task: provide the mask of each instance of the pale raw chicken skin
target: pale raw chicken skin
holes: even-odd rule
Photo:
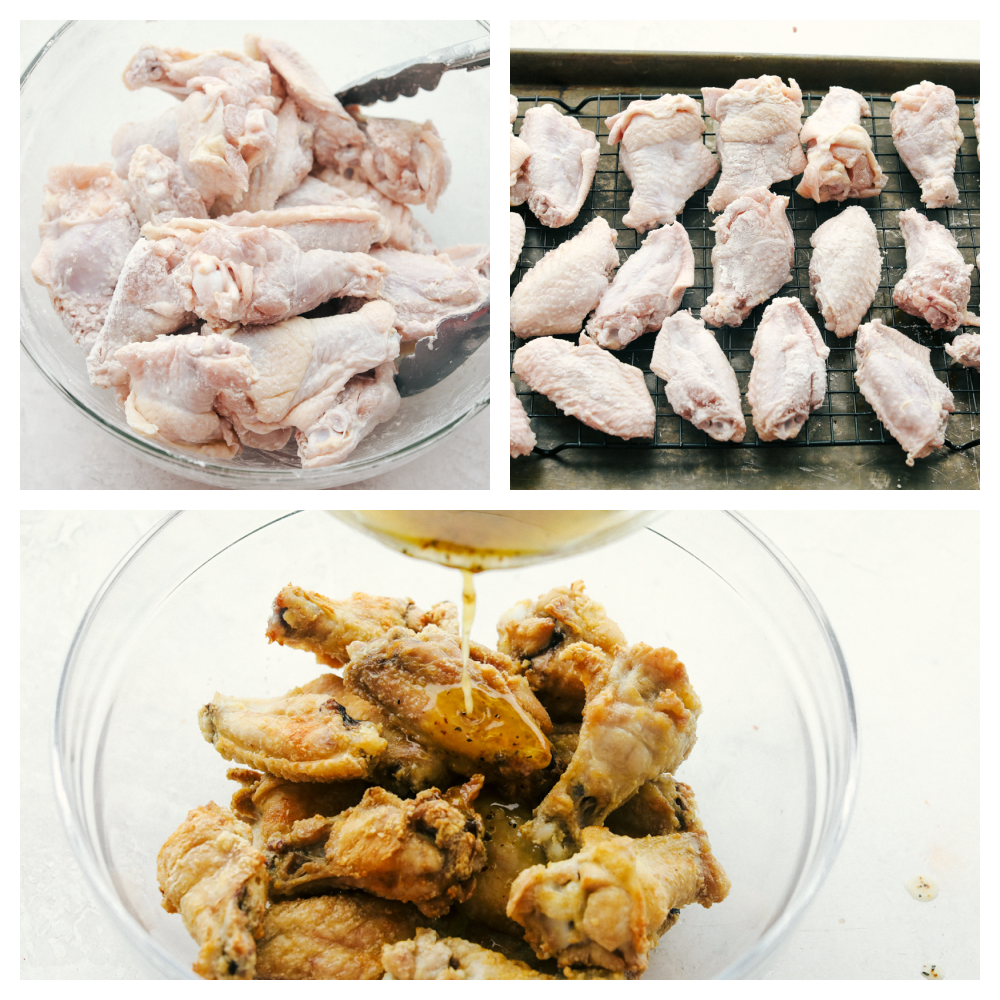
[[[694,282],[694,258],[687,232],[679,222],[648,234],[640,247],[619,269],[611,285],[600,301],[587,327],[588,333],[601,347],[619,350],[646,332],[659,330],[664,320],[678,309],[685,292]]]
[[[219,335],[190,335],[160,336],[150,343],[134,343],[119,349],[115,357],[130,376],[129,390],[124,405],[129,426],[140,434],[207,458],[233,458],[240,449],[231,428],[213,409],[216,398],[223,390],[245,390],[256,379],[247,349]]]
[[[758,188],[769,188],[772,183],[790,178],[806,169],[806,159],[799,142],[803,106],[801,90],[791,77],[787,87],[778,76],[762,76],[755,79],[740,79],[730,89],[702,88],[705,112],[719,123],[716,133],[716,149],[721,159],[722,171],[717,185],[707,203],[710,211],[721,212],[736,199]]]
[[[617,234],[602,217],[598,217],[590,222],[576,235],[549,252],[524,275],[511,296],[510,309],[510,328],[518,336],[523,338],[580,331],[587,316],[597,305],[609,286],[611,278],[619,262],[615,246]]]
[[[953,91],[947,87],[924,81],[891,95],[894,106],[889,118],[896,151],[921,187],[921,201],[932,209],[960,203],[959,194],[954,179],[956,154],[964,139],[959,123],[959,112]]]
[[[944,348],[947,354],[964,367],[974,367],[978,372],[980,368],[980,334],[959,334],[950,344],[946,344]]]
[[[979,318],[966,310],[971,292],[971,273],[974,265],[966,263],[958,248],[955,236],[939,223],[933,222],[913,208],[899,214],[898,223],[906,244],[906,272],[893,291],[893,303],[907,313],[923,318],[932,328],[951,332],[963,325],[979,325]]]
[[[981,159],[980,150],[980,112],[981,102],[974,105],[974,125],[977,141],[977,158]]]
[[[165,155],[176,161],[179,155],[179,143],[177,131],[177,118],[178,106],[173,106],[155,118],[136,123],[126,123],[117,130],[112,140],[111,152],[114,159],[114,170],[121,177],[127,179],[130,163],[136,149],[143,145],[151,145]]]
[[[740,326],[755,306],[767,300],[791,279],[791,268],[794,262],[794,239],[786,214],[788,197],[774,195],[766,189],[757,189],[733,201],[711,228],[716,234],[716,242],[712,252],[713,291],[701,311],[701,319],[712,326]]]
[[[513,382],[510,382],[510,457],[513,458],[527,455],[531,453],[536,444],[536,437],[531,428],[529,419],[517,395]]]
[[[757,438],[764,441],[793,439],[798,434],[811,412],[822,404],[826,389],[826,359],[830,352],[814,322],[797,298],[778,298],[764,312],[751,349],[754,360],[747,392]]]
[[[816,112],[808,118],[802,128],[799,138],[807,147],[807,165],[802,179],[796,190],[799,195],[811,198],[817,202],[842,201],[848,198],[866,198],[878,196],[887,181],[872,151],[872,139],[860,123],[861,117],[870,117],[870,108],[862,96],[853,90],[832,86]]]
[[[525,114],[520,135],[531,151],[525,174],[528,190],[527,201],[530,209],[543,225],[554,228],[565,226],[575,220],[591,187],[599,159],[599,143],[594,133],[583,128],[575,118],[561,114],[551,103],[528,109]]]
[[[510,123],[511,127],[509,148],[510,156],[510,205],[514,206],[522,204],[527,199],[526,162],[531,152],[530,148],[525,141],[513,133],[513,124],[517,116],[518,108],[518,102],[516,97],[510,94]]]
[[[366,252],[374,245],[383,242],[390,230],[389,223],[370,202],[362,203],[354,199],[346,199],[338,204],[277,208],[271,211],[248,212],[244,211],[221,217],[214,221],[223,225],[246,228],[265,227],[283,232],[292,237],[303,252],[318,249],[342,252]]]
[[[349,179],[328,168],[319,173],[319,181],[351,198],[370,199],[391,225],[391,233],[383,242],[384,246],[412,252],[433,254],[436,250],[429,233],[413,215],[410,208],[393,201],[357,175]],[[311,194],[317,189],[310,188]]]
[[[875,298],[882,271],[882,260],[875,227],[868,213],[859,206],[851,206],[819,227],[809,239],[814,250],[809,265],[810,291],[814,296],[825,321],[825,326],[839,337],[849,336],[856,331]]]
[[[373,301],[354,313],[311,319],[297,317],[271,326],[242,328],[232,335],[232,342],[246,348],[258,379],[246,390],[225,392],[219,402],[218,411],[230,419],[243,444],[255,447],[282,448],[292,427],[304,433],[307,439],[312,427],[321,425],[327,411],[334,407],[351,378],[394,360],[399,356],[399,337],[394,328],[394,311],[387,302]]]
[[[87,368],[92,385],[107,388],[128,383],[128,374],[115,357],[118,349],[130,343],[152,341],[159,335],[172,333],[194,323],[198,317],[185,306],[183,287],[176,279],[175,272],[185,259],[186,249],[177,239],[168,238],[158,241],[140,239],[130,251],[118,280],[105,322],[87,358]]]
[[[312,151],[314,126],[300,119],[297,106],[292,98],[286,98],[277,114],[276,144],[273,152],[250,172],[248,189],[237,204],[230,197],[220,196],[213,206],[213,216],[227,215],[237,210],[252,212],[273,210],[281,196],[298,188],[312,169],[313,159]]]
[[[741,407],[740,392],[735,372],[712,332],[686,310],[668,318],[657,337],[650,366],[653,372],[666,381],[666,397],[676,413],[716,440],[741,442],[745,434],[746,427]]]
[[[623,218],[623,223],[641,233],[660,225],[670,225],[682,211],[687,200],[713,177],[719,168],[719,161],[705,146],[702,140],[704,125],[700,107],[696,101],[684,95],[665,94],[656,101],[633,100],[623,112],[606,119],[609,146],[620,142],[620,161],[634,188],[629,201],[629,211]]]
[[[944,444],[949,413],[954,411],[954,399],[951,392],[935,375],[930,363],[930,350],[877,319],[860,327],[856,345],[857,369],[854,379],[860,391],[872,407],[876,416],[907,453],[906,465],[913,466],[915,458],[923,458]]]
[[[510,264],[509,273],[512,274],[517,264],[525,238],[526,230],[525,224],[523,219],[519,214],[510,212]]]
[[[204,202],[199,193],[187,183],[177,163],[151,145],[138,146],[128,168],[129,199],[140,227],[149,222],[158,224],[179,217],[208,218]]]
[[[93,166],[68,165],[51,168],[44,191],[40,229],[41,247],[31,267],[31,274],[37,282],[47,287],[57,313],[77,344],[89,351],[103,326],[119,275],[131,249],[139,237],[139,227],[128,198],[128,184],[114,173],[110,162]]]
[[[395,308],[396,328],[405,343],[435,336],[438,325],[450,317],[469,315],[483,308],[489,299],[489,279],[476,267],[456,266],[446,253],[430,255],[379,247],[372,249],[372,256],[386,268],[386,275],[381,297]]]
[[[490,251],[488,245],[480,244],[460,244],[443,248],[440,253],[448,256],[451,262],[457,267],[468,267],[477,271],[488,280],[490,276]]]
[[[611,354],[596,345],[585,334],[580,337],[580,346],[549,337],[538,339],[520,348],[514,355],[513,366],[515,373],[534,390],[546,396],[564,413],[595,429],[625,439],[654,437],[655,408],[642,373],[637,368],[619,361]]]

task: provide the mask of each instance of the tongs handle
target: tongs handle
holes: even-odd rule
[[[437,87],[444,72],[455,69],[471,70],[490,65],[490,35],[483,37],[438,50],[420,58],[387,68],[353,82],[336,94],[342,104],[370,105],[378,101],[394,101],[399,95],[414,97],[419,89],[431,91]]]

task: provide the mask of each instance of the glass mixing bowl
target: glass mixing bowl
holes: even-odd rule
[[[198,51],[215,46],[241,50],[246,32],[281,37],[300,51],[334,90],[366,74],[487,33],[477,21],[216,22],[187,20],[70,22],[59,31],[25,72],[21,80],[20,311],[22,347],[50,384],[65,398],[107,433],[158,467],[200,482],[235,488],[324,488],[355,482],[406,464],[442,439],[489,403],[489,345],[485,342],[463,364],[430,390],[405,398],[395,418],[377,427],[345,462],[324,469],[300,469],[293,440],[281,453],[247,449],[231,461],[202,459],[134,433],[111,392],[90,385],[84,356],[54,311],[47,289],[35,282],[29,270],[41,244],[38,229],[44,183],[50,167],[73,162],[85,164],[109,161],[112,135],[121,124],[160,115],[176,99],[151,87],[128,92],[120,77],[132,55],[146,42]],[[439,246],[489,242],[488,190],[488,70],[446,72],[437,90],[371,106],[366,114],[434,121],[452,161],[452,179],[433,215],[418,205],[413,210]]]
[[[646,978],[751,978],[779,945],[816,891],[834,859],[845,830],[857,776],[857,738],[850,680],[835,637],[813,594],[778,550],[744,518],[717,512],[672,512],[606,547],[542,563],[484,573],[477,578],[478,610],[472,637],[493,644],[498,615],[516,601],[582,578],[631,640],[670,646],[681,656],[704,706],[697,745],[677,775],[694,788],[713,850],[733,881],[728,900],[709,909],[690,905],[653,953]],[[277,695],[322,673],[310,654],[267,643],[263,635],[272,600],[289,581],[336,598],[357,590],[410,597],[425,608],[442,599],[461,600],[460,573],[452,569],[401,555],[321,512],[286,514],[251,512],[186,512],[166,517],[122,562],[92,601],[68,656],[59,693],[54,736],[57,795],[76,855],[99,897],[158,975],[187,979],[197,950],[178,917],[161,909],[154,864],[161,845],[192,808],[212,800],[226,806],[235,786],[224,777],[228,765],[200,735],[196,712],[216,691],[245,696]]]

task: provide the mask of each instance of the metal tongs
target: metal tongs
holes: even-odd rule
[[[419,89],[433,91],[437,87],[444,72],[457,69],[465,69],[469,71],[490,65],[490,35],[438,50],[422,57],[383,69],[352,82],[335,95],[344,104],[371,105],[380,100],[390,102],[401,96],[415,96]]]

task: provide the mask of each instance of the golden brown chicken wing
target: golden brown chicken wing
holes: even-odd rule
[[[499,650],[510,656],[518,672],[523,672],[533,690],[555,721],[580,720],[588,685],[602,669],[609,668],[617,646],[625,646],[625,637],[618,625],[609,618],[603,606],[585,595],[583,581],[577,581],[570,586],[555,588],[537,599],[519,602],[502,616],[498,622]]]
[[[649,836],[660,836],[678,832],[699,831],[703,829],[697,814],[697,805],[692,788],[667,774],[647,782],[627,801],[607,817],[606,826],[613,833],[638,839]]]
[[[211,801],[205,806],[194,809],[163,845],[157,859],[157,875],[164,909],[171,913],[180,912],[186,928],[201,948],[193,970],[205,979],[253,979],[255,970],[256,939],[260,934],[267,901],[268,885],[265,856],[251,845],[251,829]]]
[[[411,937],[424,919],[415,908],[402,903],[380,899],[361,893],[345,893],[277,903],[269,909],[263,925],[264,934],[257,947],[257,979],[314,980],[333,979],[356,980],[381,979],[384,972],[381,957],[383,946]]]
[[[595,680],[592,686],[593,695],[585,709],[578,747],[566,771],[536,810],[534,820],[525,826],[525,834],[542,846],[551,860],[561,860],[573,853],[583,827],[599,825],[646,782],[674,769],[687,757],[695,741],[695,724],[701,705],[674,651],[638,644],[630,648],[620,647],[603,683]]]
[[[270,699],[244,699],[217,695],[199,711],[199,724],[205,739],[213,744],[223,757],[294,781],[328,781],[366,777],[370,773],[374,759],[386,749],[387,744],[373,724],[352,718],[343,706],[325,694],[304,694],[295,689],[286,696]]]
[[[413,939],[387,945],[382,950],[382,964],[395,980],[479,980],[524,979],[552,980],[557,977],[537,972],[525,963],[509,959],[498,953],[457,937],[438,938],[436,931],[420,927]]]
[[[550,720],[523,678],[509,675],[510,659],[474,642],[470,644],[469,672],[472,688],[473,713],[467,714],[462,686],[463,656],[457,636],[431,624],[418,633],[405,629],[394,629],[369,644],[354,646],[344,676],[347,688],[379,707],[429,752],[444,759],[454,772],[465,775],[482,773],[489,779],[521,777],[548,766],[552,754],[545,733],[551,729]]]
[[[582,830],[582,850],[569,859],[530,869],[518,876],[511,889],[507,915],[525,927],[525,936],[540,959],[555,957],[561,966],[588,965],[639,975],[646,968],[648,953],[676,918],[676,910],[695,901],[707,907],[725,898],[729,888],[728,878],[713,856],[705,833],[685,833],[634,840],[594,826]]]
[[[472,876],[484,866],[486,856],[482,840],[483,824],[472,805],[482,786],[482,776],[442,793],[435,789],[420,792],[414,799],[404,800],[381,788],[369,788],[359,804],[332,818],[317,816],[296,822],[288,833],[273,836],[267,844],[272,893],[286,895],[340,888],[360,888],[384,898],[414,903],[428,918],[445,914],[454,903],[466,899],[475,887]]]
[[[438,603],[428,612],[421,611],[409,598],[387,598],[355,592],[349,600],[337,601],[289,584],[276,597],[266,633],[269,641],[314,653],[318,661],[332,667],[339,667],[348,661],[347,647],[354,641],[369,642],[394,627],[407,627],[416,631],[432,623],[457,633],[457,611],[451,602]]]

